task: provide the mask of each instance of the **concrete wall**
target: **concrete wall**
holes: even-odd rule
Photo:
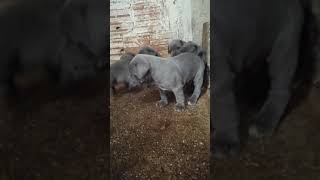
[[[192,21],[191,6],[191,0],[165,0],[165,11],[167,15],[169,24],[169,28],[172,33],[172,35],[171,39],[180,39],[188,41],[192,41],[192,26],[191,19]]]
[[[194,41],[201,45],[202,39],[202,23],[207,21],[210,17],[209,0],[146,0],[111,0],[110,5],[110,49],[111,61],[119,60],[120,56],[125,51],[136,52],[142,45],[150,45],[160,52],[161,56],[167,56],[167,45],[169,40],[174,39],[181,39],[187,41]],[[198,18],[193,16],[200,16]]]
[[[210,22],[210,0],[193,0],[192,2],[191,0],[192,10],[192,33],[193,36],[192,41],[193,41],[199,44],[203,43],[202,42],[202,31],[203,23],[208,22]]]
[[[196,44],[202,45],[202,41],[203,25],[205,22],[209,22],[209,28],[210,26],[210,0],[193,0],[192,2],[191,0],[192,14],[192,21],[191,19],[192,25],[192,41],[198,43]],[[208,64],[210,64],[210,32],[209,30],[208,37],[208,45],[209,45],[207,53]]]

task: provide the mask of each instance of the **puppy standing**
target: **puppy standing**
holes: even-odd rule
[[[159,87],[160,91],[160,96],[161,98],[157,105],[164,108],[168,103],[167,97],[164,91],[171,91],[174,93],[176,100],[176,106],[175,110],[179,112],[183,111],[185,108],[185,99],[183,89],[184,85],[189,81],[193,81],[195,87],[192,96],[188,100],[188,105],[195,105],[200,95],[203,82],[203,75],[205,67],[204,63],[199,57],[194,54],[190,53],[184,53],[177,56],[168,58],[167,60],[164,58],[148,55],[137,54],[129,64],[129,70],[134,79],[138,81],[143,82],[146,76],[150,75],[155,84]]]

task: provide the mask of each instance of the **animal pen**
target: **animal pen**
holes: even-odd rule
[[[195,107],[187,106],[186,112],[174,112],[175,99],[172,93],[168,94],[169,105],[162,108],[157,107],[156,103],[160,98],[158,89],[154,87],[147,88],[145,87],[137,91],[116,94],[110,101],[110,135],[111,155],[110,153],[112,178],[117,179],[150,179],[162,177],[175,179],[176,177],[197,179],[209,176],[210,113],[209,90],[201,96]],[[209,35],[210,19],[210,0],[204,0],[196,1],[188,0],[112,0],[110,4],[110,64],[116,63],[125,52],[137,53],[140,47],[147,45],[159,52],[161,57],[169,57],[168,50],[168,44],[170,40],[179,39],[186,41],[192,41],[201,46],[207,51],[207,61],[210,57],[210,39]]]

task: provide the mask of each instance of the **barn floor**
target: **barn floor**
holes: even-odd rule
[[[169,99],[169,105],[163,108],[159,108],[155,104],[159,99],[159,91],[155,88],[144,88],[130,93],[118,94],[111,99],[110,108],[110,120],[111,127],[110,131],[111,157],[111,171],[113,179],[199,179],[208,178],[209,173],[209,157],[210,153],[209,148],[209,104],[208,91],[200,98],[196,107],[187,106],[187,111],[180,113],[174,111],[175,100],[173,94]]]
[[[105,90],[91,92],[87,89],[83,89],[86,93],[79,93],[66,96],[52,97],[35,92],[36,98],[23,98],[24,103],[13,107],[0,108],[0,180],[17,179],[46,179],[50,180],[59,179],[77,180],[86,179],[108,179],[109,172],[108,131],[105,120],[109,115],[105,113],[106,105],[106,95]],[[169,106],[162,109],[156,108],[155,103],[159,97],[157,89],[145,89],[138,91],[117,95],[111,99],[111,115],[111,168],[114,178],[131,179],[208,179],[209,163],[209,99],[207,94],[200,98],[199,103],[194,109],[190,107],[183,113],[175,113],[174,108],[174,101],[172,97]],[[223,160],[211,162],[211,176],[217,180],[240,179],[254,180],[258,179],[291,180],[320,180],[320,115],[319,111],[320,91],[315,89],[304,102],[290,112],[273,137],[255,141],[244,145],[240,156]],[[96,89],[92,86],[85,86],[90,89]]]
[[[10,99],[11,104],[2,104],[0,114],[0,179],[3,180],[65,180],[83,180],[88,179],[103,180],[108,179],[109,171],[109,157],[108,128],[106,122],[108,115],[106,112],[107,107],[106,102],[106,96],[105,81],[103,81],[103,87],[98,87],[90,85],[80,88],[82,92],[77,93],[72,91],[67,95],[57,95],[54,91],[46,94],[48,89],[35,91],[32,96],[19,99],[22,101],[14,102],[18,99]]]
[[[252,180],[309,180],[320,180],[320,95],[320,91],[314,89],[307,99],[303,101],[300,105],[293,109],[282,122],[275,134],[271,137],[255,141],[249,141],[244,147],[240,156],[223,160],[216,161],[212,160],[211,167],[211,176],[217,180],[241,179]]]

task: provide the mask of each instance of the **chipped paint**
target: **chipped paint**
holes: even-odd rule
[[[200,27],[199,23],[192,23],[192,21],[196,21],[198,19],[192,17],[194,1],[189,0],[111,0],[110,5],[110,55],[111,61],[119,60],[123,49],[126,51],[135,52],[135,54],[142,45],[149,45],[155,48],[163,56],[168,56],[167,47],[169,40],[174,39],[182,39],[186,41],[190,41],[196,39],[201,39],[201,35],[199,38],[198,32],[202,32],[202,24]],[[193,36],[194,31],[197,38]],[[202,5],[200,2],[197,7]]]

